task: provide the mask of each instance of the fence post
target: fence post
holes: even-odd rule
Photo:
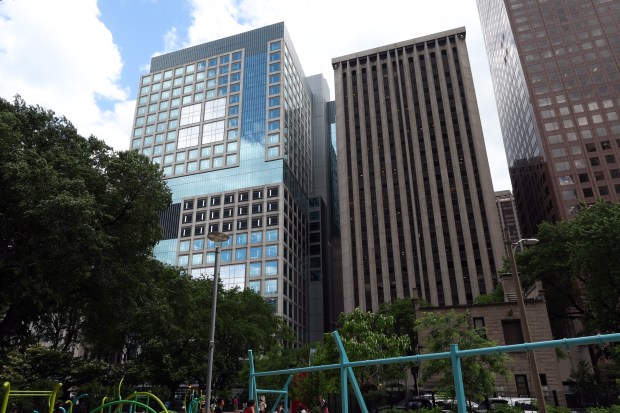
[[[462,377],[462,372],[460,359],[459,352],[458,344],[450,344],[450,356],[452,364],[453,372],[453,376],[455,388],[455,394],[459,413],[466,413],[466,402],[464,393],[464,389]]]

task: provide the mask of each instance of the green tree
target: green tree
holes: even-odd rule
[[[497,346],[494,342],[486,338],[468,324],[468,314],[459,314],[452,311],[443,314],[437,314],[430,312],[423,313],[416,321],[416,330],[426,335],[425,349],[430,353],[446,352],[450,350],[450,344],[458,344],[460,350]],[[462,376],[466,399],[471,400],[480,400],[486,395],[492,394],[495,388],[494,381],[497,374],[507,375],[509,358],[506,354],[489,354],[489,355],[465,357],[461,359]],[[422,379],[426,380],[432,377],[437,377],[439,390],[455,398],[455,391],[451,361],[447,359],[438,359],[422,363]]]
[[[0,98],[0,233],[0,273],[4,282],[0,294],[0,348],[26,347],[39,338],[51,339],[55,347],[67,349],[80,331],[87,335],[105,334],[105,327],[121,321],[138,306],[137,300],[146,286],[136,277],[144,272],[143,267],[151,254],[152,248],[162,235],[157,213],[169,204],[171,197],[158,168],[145,157],[134,152],[116,152],[94,137],[82,138],[68,120],[38,106],[29,106],[18,96],[12,104]],[[65,326],[69,334],[60,340],[58,331]],[[130,292],[134,295],[122,295],[119,291]]]
[[[354,309],[351,313],[339,315],[338,330],[343,345],[350,361],[358,361],[402,356],[406,354],[410,345],[409,336],[396,333],[394,316],[383,313],[364,312],[359,309]],[[293,384],[292,389],[293,396],[309,406],[316,405],[316,401],[319,394],[330,394],[340,388],[339,373],[336,369],[297,376]],[[392,365],[379,365],[354,368],[355,375],[362,391],[366,392],[376,390],[384,383],[398,380],[404,378],[404,366],[397,364]],[[341,357],[332,334],[325,334],[323,343],[318,344],[312,358],[312,365],[337,364]]]
[[[403,335],[408,337],[408,345],[403,355],[410,356],[418,353],[418,335],[415,329],[415,320],[416,320],[414,304],[411,299],[402,298],[385,304],[381,306],[380,312],[393,317],[395,321],[394,326],[396,335]],[[414,380],[414,388],[418,388],[419,363],[410,363],[406,366],[409,368]]]
[[[528,248],[518,256],[519,267],[530,280],[541,280],[547,291],[546,297],[556,337],[563,337],[561,326],[564,320],[583,316],[586,334],[620,332],[620,242],[620,204],[600,200],[594,205],[582,208],[573,220],[554,223],[544,223],[539,226],[537,236],[540,241],[536,246]]]

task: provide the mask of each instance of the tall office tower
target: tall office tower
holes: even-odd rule
[[[495,200],[502,230],[508,227],[510,239],[516,241],[521,239],[522,237],[516,209],[516,202],[510,190],[495,191]],[[507,248],[509,247],[505,245],[505,254],[508,254]]]
[[[465,27],[332,59],[335,76],[337,142],[339,157],[339,176],[344,310],[351,311],[354,307],[376,312],[381,304],[399,298],[416,296],[435,306],[466,304],[481,294],[492,291],[503,244],[493,194],[492,184],[465,41]]]
[[[130,147],[148,156],[161,167],[173,196],[173,205],[160,215],[166,237],[155,248],[155,256],[164,262],[184,268],[195,277],[214,275],[215,245],[206,237],[209,232],[224,232],[231,237],[221,245],[220,276],[225,288],[250,288],[261,294],[294,330],[300,343],[308,341],[309,322],[309,221],[309,197],[318,198],[329,207],[332,201],[323,197],[329,190],[313,196],[312,168],[313,139],[330,139],[327,134],[313,133],[313,125],[326,120],[326,116],[313,116],[312,106],[326,110],[329,91],[325,92],[326,81],[307,81],[283,22],[270,26],[155,57],[151,61],[150,73],[141,77]],[[328,169],[327,158],[315,159],[315,167]],[[322,260],[320,248],[314,255],[320,268]],[[320,221],[312,227],[314,234],[322,230]],[[314,300],[317,309],[322,310],[321,296]],[[321,283],[325,276],[321,272],[312,283]],[[313,317],[312,323],[323,322],[321,317]],[[325,131],[326,125],[314,125]]]
[[[613,201],[620,201],[620,122],[618,118],[620,103],[620,8],[617,2],[606,0],[477,0],[485,40],[514,194],[524,236],[534,235],[539,222],[571,219],[581,202],[590,204],[601,198]]]

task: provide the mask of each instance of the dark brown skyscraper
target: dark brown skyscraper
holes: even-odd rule
[[[618,116],[620,89],[620,2],[608,0],[477,0],[492,74],[503,136],[515,198],[524,236],[534,235],[537,224],[544,220],[571,219],[581,201],[590,204],[601,198],[618,202],[620,198],[620,123]]]
[[[335,75],[336,117],[340,198],[344,311],[350,311],[355,307],[376,311],[382,303],[416,295],[434,305],[451,305],[471,303],[474,298],[493,289],[498,260],[503,245],[465,41],[465,28],[453,30],[332,59]]]

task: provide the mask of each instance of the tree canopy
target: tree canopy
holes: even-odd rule
[[[581,318],[585,321],[584,334],[611,333],[620,331],[620,242],[620,204],[603,201],[599,201],[594,205],[582,208],[573,220],[554,223],[544,223],[539,226],[537,236],[540,243],[523,251],[517,255],[517,261],[520,269],[530,281],[541,280],[546,289],[546,294],[554,335],[559,338],[564,337],[562,326],[567,319]]]
[[[87,331],[94,331],[102,327],[94,315],[106,313],[110,318],[131,310],[132,304],[98,300],[106,291],[137,291],[141,281],[136,276],[162,234],[157,213],[171,202],[170,192],[161,179],[161,172],[146,157],[134,152],[116,152],[95,137],[83,138],[68,120],[38,106],[29,106],[18,96],[13,103],[0,99],[0,225],[0,270],[4,287],[0,291],[0,346],[26,344],[30,341],[30,324],[67,325],[69,333],[77,330],[71,326],[84,322]],[[41,333],[53,337],[53,329],[42,328]]]
[[[458,344],[460,350],[497,346],[496,342],[488,339],[478,331],[471,328],[467,320],[468,313],[457,314],[453,310],[443,314],[438,314],[430,312],[421,314],[416,321],[416,331],[426,334],[425,348],[427,353],[450,352],[450,344]],[[479,400],[495,391],[494,381],[497,374],[507,375],[509,358],[505,353],[479,356],[461,357],[462,378],[466,399],[471,400]],[[454,399],[455,395],[452,367],[450,359],[437,359],[428,361],[422,364],[422,378],[426,380],[432,377],[438,377],[437,389],[449,395]]]

